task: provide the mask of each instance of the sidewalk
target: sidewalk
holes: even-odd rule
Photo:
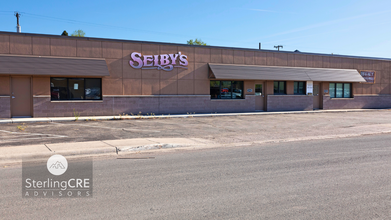
[[[20,118],[0,119],[0,123],[24,123],[47,122],[58,122],[73,121],[106,120],[117,120],[148,119],[176,118],[202,117],[240,116],[255,115],[270,115],[293,114],[304,114],[327,113],[355,112],[379,111],[386,110],[391,110],[389,109],[340,109],[336,110],[325,110],[303,111],[291,111],[269,112],[265,112],[261,111],[257,112],[233,113],[205,113],[195,114],[187,113],[189,114],[159,115],[138,115],[130,116],[126,115],[110,116],[84,116],[76,118],[77,117],[53,117],[31,118]]]
[[[26,130],[20,131],[15,124],[0,124],[0,164],[19,164],[24,157],[35,158],[46,158],[54,154],[72,157],[86,157],[103,155],[118,157],[130,154],[134,157],[138,157],[140,152],[160,152],[175,151],[179,149],[188,150],[224,147],[232,147],[284,142],[356,137],[364,135],[391,134],[391,118],[389,109],[357,109],[353,110],[330,110],[286,112],[259,112],[215,114],[200,114],[149,116],[124,116],[94,117],[94,121],[81,123],[44,123],[30,124],[26,126]],[[15,118],[13,123],[42,121],[43,118]],[[118,119],[141,119],[172,118],[172,120],[145,120],[123,121]],[[74,117],[67,118],[54,118],[56,120],[75,121]],[[80,117],[79,120],[91,120],[92,117]],[[106,121],[106,118],[118,121]],[[49,122],[52,118],[44,118]],[[325,114],[315,115],[317,113],[329,113]],[[248,116],[246,117],[231,117],[233,116]],[[258,117],[258,115],[265,115],[265,117]],[[228,116],[224,117],[212,118],[218,116]],[[353,112],[348,115],[344,112]],[[374,117],[373,112],[377,112]]]
[[[77,157],[103,155],[115,155],[127,153],[138,153],[147,150],[173,149],[187,147],[202,147],[208,144],[211,146],[214,144],[210,141],[198,138],[139,138],[135,139],[106,140],[102,141],[77,142],[69,143],[46,144],[34,145],[29,145],[13,147],[4,147],[0,148],[0,164],[10,164],[21,163],[22,158],[37,159],[50,156],[55,154],[59,154],[63,156]]]
[[[334,135],[312,136],[290,138],[272,139],[261,139],[249,141],[245,141],[230,143],[222,143],[218,141],[213,141],[201,138],[141,138],[95,141],[82,142],[62,143],[50,144],[28,145],[12,147],[0,147],[0,166],[5,166],[10,165],[21,164],[23,158],[33,159],[46,159],[55,154],[59,154],[68,158],[75,158],[97,156],[112,156],[122,158],[127,155],[131,154],[133,158],[142,158],[139,153],[146,151],[146,153],[161,152],[170,152],[180,150],[196,150],[223,147],[229,147],[248,146],[256,144],[278,143],[283,142],[305,141],[329,139],[357,137],[367,135],[390,134],[391,129],[380,131],[373,131],[355,134],[342,134]]]

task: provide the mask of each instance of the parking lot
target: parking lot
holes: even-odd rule
[[[316,139],[320,138],[349,136],[380,133],[386,133],[391,131],[391,111],[387,110],[377,110],[379,111],[361,112],[332,113],[298,114],[241,116],[208,117],[186,118],[150,119],[95,121],[57,122],[47,123],[0,124],[0,147],[36,144],[90,141],[137,138],[159,137],[193,137],[209,139],[219,143],[247,142],[265,140],[275,140],[298,139],[313,137]]]

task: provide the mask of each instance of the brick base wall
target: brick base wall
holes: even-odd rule
[[[94,102],[66,102],[68,101],[62,102],[63,101],[51,102],[49,97],[33,97],[33,117],[70,117],[74,116],[74,111],[80,113],[80,116],[98,116],[113,115],[113,98],[106,98],[102,101]]]
[[[256,108],[255,103],[255,95],[246,95],[246,99],[226,100],[210,100],[210,98],[206,101],[207,105],[209,102],[209,109],[212,111],[205,111],[211,113],[217,112],[219,113],[242,112],[250,112],[255,111]]]
[[[331,99],[330,96],[323,96],[323,109],[327,110],[328,109],[360,109],[387,108],[391,108],[391,96],[389,95],[380,95],[378,96],[356,96],[353,98],[346,98],[348,99],[343,98],[335,99],[336,98]]]
[[[301,95],[268,95],[267,98],[267,111],[297,111],[304,110],[306,111],[313,110],[313,96]]]
[[[140,112],[143,114],[149,113],[160,114],[191,113],[212,113],[216,112],[220,113],[225,112],[246,112],[255,111],[255,95],[247,95],[245,99],[231,100],[211,100],[209,95],[198,95],[193,96],[187,95],[179,96],[104,96],[102,101],[78,102],[70,101],[57,101],[51,102],[49,96],[33,98],[34,112],[33,117],[74,117],[74,111],[80,113],[80,116],[95,116],[129,114],[137,114]]]
[[[86,102],[51,102],[49,96],[45,96],[33,97],[34,112],[33,117],[74,117],[73,109],[82,116],[101,116],[125,114],[152,113],[158,114],[193,113],[205,113],[242,112],[248,112],[255,111],[255,95],[247,95],[245,99],[231,100],[211,100],[209,95],[190,96],[185,95],[181,96],[104,96],[103,101],[93,102],[94,101]],[[383,96],[356,96],[350,99],[332,99],[328,96],[323,96],[323,109],[349,109],[372,108],[391,108],[391,96],[385,95]],[[301,110],[313,110],[313,96],[287,95],[269,95],[267,98],[267,111],[274,111]],[[10,98],[7,96],[0,96],[0,118],[7,118],[11,117],[10,106]]]
[[[0,96],[0,118],[9,118],[11,117],[10,104],[10,97],[8,96]]]

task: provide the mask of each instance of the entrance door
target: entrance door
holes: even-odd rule
[[[255,102],[256,110],[264,110],[264,101],[263,88],[263,84],[255,84]]]
[[[320,98],[319,93],[319,83],[314,83],[313,86],[313,109],[318,109],[320,108],[319,101]]]
[[[31,115],[31,77],[12,77],[11,82],[11,116],[14,117],[30,117]]]

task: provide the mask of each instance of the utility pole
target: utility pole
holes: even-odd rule
[[[279,46],[275,46],[273,47],[278,49],[279,52],[281,50],[279,49],[284,47],[281,45],[277,45]]]
[[[16,12],[15,11],[15,15],[17,19],[17,28],[16,26],[17,30],[17,33],[21,33],[21,26],[19,24],[20,13]]]
[[[259,50],[261,50],[261,43],[259,43]]]

